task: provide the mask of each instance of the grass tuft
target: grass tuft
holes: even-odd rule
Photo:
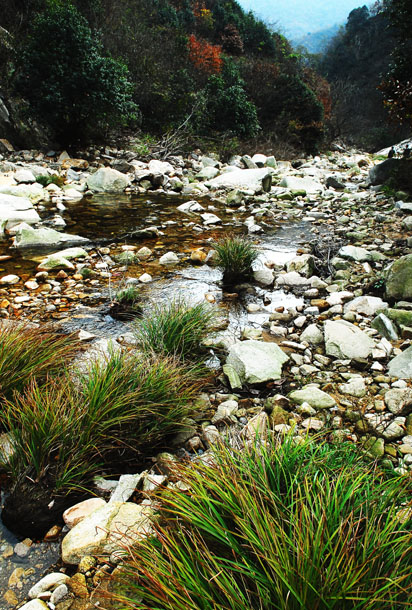
[[[0,328],[0,399],[11,399],[15,391],[21,391],[30,384],[31,380],[36,379],[37,383],[41,383],[50,375],[59,375],[63,373],[67,364],[80,348],[80,343],[70,335],[61,335],[48,328],[32,328],[19,324],[2,324]]]
[[[232,286],[238,283],[249,280],[253,275],[252,265],[257,259],[259,254],[256,248],[247,238],[239,236],[226,236],[214,244],[213,247],[216,253],[216,260],[217,266],[223,271],[223,284],[226,286]]]
[[[264,447],[260,444],[237,451],[223,447],[216,451],[213,466],[203,463],[181,466],[180,474],[190,492],[168,489],[156,495],[161,507],[155,538],[143,540],[128,551],[128,558],[123,569],[129,593],[121,598],[122,608],[168,610],[303,610],[398,610],[409,607],[412,599],[412,526],[411,484],[407,477],[392,477],[365,463],[354,447],[346,444],[336,447],[309,439],[298,445],[292,437],[280,444],[271,439]],[[402,521],[398,516],[402,502],[410,508],[409,520]]]
[[[185,362],[192,362],[201,356],[201,342],[212,329],[215,313],[212,307],[205,303],[199,303],[192,306],[182,299],[178,299],[167,304],[157,304],[150,315],[143,318],[136,323],[134,329],[135,334],[141,348],[146,354],[151,352],[176,357]]]

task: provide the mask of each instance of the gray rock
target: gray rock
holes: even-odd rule
[[[412,214],[412,204],[411,202],[397,201],[395,205],[395,208],[399,210],[401,212],[407,214]]]
[[[389,362],[388,367],[388,372],[390,376],[399,378],[400,379],[412,379],[412,346],[404,351]]]
[[[375,342],[368,335],[352,324],[344,320],[332,321],[327,320],[324,325],[326,354],[341,359],[361,359],[368,358],[372,353],[372,351],[375,347]]]
[[[296,272],[308,278],[312,276],[314,269],[314,256],[307,254],[303,254],[303,255],[296,257],[287,263],[287,272]]]
[[[237,343],[230,348],[227,363],[235,372],[242,383],[254,384],[258,384],[273,380],[277,380],[281,378],[283,364],[288,361],[289,357],[274,343],[268,343],[251,340],[241,342]]]
[[[9,229],[23,222],[24,222],[30,225],[40,222],[40,217],[34,208],[32,202],[28,199],[11,195],[0,194],[0,236],[3,234],[5,229]]]
[[[325,190],[322,184],[313,180],[310,178],[301,178],[293,176],[285,176],[278,185],[286,188],[293,191],[304,191],[308,194],[312,194],[322,192]]]
[[[265,286],[268,286],[272,284],[274,280],[274,276],[273,271],[269,269],[266,267],[262,267],[261,269],[257,269],[253,274],[255,281]]]
[[[370,252],[363,248],[355,246],[349,245],[343,247],[339,250],[338,255],[345,258],[359,262],[364,262],[372,260],[372,256]]]
[[[169,265],[169,266],[178,264],[179,260],[179,258],[176,253],[172,252],[167,252],[159,259],[159,263],[162,265]]]
[[[276,279],[276,285],[279,286],[285,285],[286,286],[297,286],[299,287],[311,285],[310,279],[304,277],[295,271],[291,271],[291,272],[279,275]]]
[[[351,311],[368,316],[372,316],[376,314],[377,311],[384,310],[388,308],[388,304],[380,298],[371,296],[360,296],[347,303],[344,307],[344,313]]]
[[[196,174],[196,179],[201,180],[210,180],[216,177],[219,173],[219,169],[215,167],[207,166],[209,167],[204,167],[201,171]]]
[[[130,179],[122,173],[114,169],[105,167],[98,169],[95,173],[90,175],[87,179],[87,187],[94,192],[101,193],[122,193],[130,184]]]
[[[17,171],[16,171],[14,175],[14,180],[18,183],[30,184],[35,182],[36,181],[35,177],[31,171],[27,169],[21,169]]]
[[[113,492],[110,498],[109,503],[118,502],[126,502],[131,497],[135,490],[138,484],[142,477],[142,474],[137,474],[135,475],[129,474],[127,475],[122,475],[116,488]]]
[[[239,188],[243,188],[257,192],[263,191],[267,192],[270,190],[272,182],[272,169],[262,168],[260,169],[256,169],[236,170],[225,173],[209,181],[210,188],[225,188],[230,189]]]
[[[400,415],[404,416],[409,415],[412,411],[412,388],[395,388],[387,391],[384,397],[385,403],[390,412],[396,415]]]
[[[35,229],[27,225],[20,228],[16,231],[16,236],[14,246],[19,249],[30,248],[37,249],[48,248],[61,245],[71,245],[73,246],[88,243],[90,240],[81,236],[68,234],[59,232],[51,228],[41,227],[43,228]]]
[[[191,214],[196,213],[200,213],[204,211],[204,208],[201,204],[194,200],[183,203],[177,207],[177,211],[178,210],[184,213]]]
[[[401,159],[390,158],[376,165],[369,170],[369,181],[372,186],[384,184],[393,174],[395,168],[399,167]]]
[[[325,409],[330,408],[336,405],[335,399],[315,386],[308,385],[299,390],[293,391],[287,395],[291,401],[297,404],[301,405],[305,403],[316,409]]]
[[[396,341],[399,337],[396,328],[390,319],[385,315],[385,314],[381,313],[372,321],[371,326],[379,332],[381,336],[389,340]]]
[[[386,296],[390,299],[404,299],[408,300],[412,299],[412,254],[409,254],[400,258],[393,263],[388,273],[385,286],[386,288]]]
[[[205,226],[206,225],[221,224],[222,220],[216,215],[211,213],[204,213],[200,215],[202,219]]]
[[[311,345],[317,346],[322,344],[324,340],[323,332],[319,328],[316,324],[312,323],[306,328],[301,335],[301,341],[309,343]]]
[[[345,384],[339,385],[339,391],[343,394],[349,395],[355,397],[362,397],[366,395],[366,385],[364,379],[360,377],[355,377],[351,379]]]
[[[85,555],[100,556],[109,556],[113,552],[146,536],[153,535],[152,523],[153,511],[149,506],[130,503],[113,502],[95,511],[71,529],[62,541],[62,560],[68,564],[77,565]]]

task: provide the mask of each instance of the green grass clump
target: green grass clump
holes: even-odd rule
[[[226,286],[232,286],[238,283],[249,280],[253,275],[252,265],[257,259],[259,254],[256,248],[247,238],[239,236],[227,236],[215,243],[213,247],[216,253],[216,261],[217,265],[223,272],[223,284]]]
[[[24,394],[15,395],[13,401],[6,402],[0,414],[0,422],[8,432],[14,455],[10,457],[3,456],[3,468],[18,485],[21,480],[30,480],[57,492],[66,494],[80,487],[86,487],[101,466],[110,467],[112,461],[126,448],[136,462],[144,451],[160,445],[171,434],[178,432],[183,418],[187,416],[191,401],[199,387],[199,382],[188,368],[184,368],[171,358],[161,357],[141,358],[139,354],[113,351],[107,358],[93,361],[85,372],[79,373],[76,384],[67,377],[56,382],[51,381],[41,388],[34,382]]]
[[[54,174],[50,175],[43,175],[37,176],[36,181],[36,182],[40,184],[44,187],[46,187],[50,184],[54,184],[60,187],[62,187],[64,183],[64,178],[61,176]]]
[[[49,328],[32,328],[19,324],[2,324],[0,328],[0,399],[11,399],[14,391],[21,391],[35,378],[39,384],[49,375],[58,375],[63,373],[67,364],[80,348],[80,343],[70,335],[60,335]]]
[[[122,304],[133,306],[137,305],[141,298],[139,289],[135,285],[131,285],[118,291],[115,295],[115,301]]]
[[[122,607],[143,610],[300,610],[398,610],[409,607],[412,599],[412,526],[411,483],[407,477],[391,477],[379,471],[375,465],[365,463],[354,448],[345,444],[335,447],[309,439],[298,445],[291,436],[279,445],[273,440],[237,451],[223,447],[216,451],[213,465],[203,463],[182,466],[180,472],[189,492],[167,489],[156,497],[161,507],[155,538],[143,540],[129,550],[124,575],[129,593],[121,598]],[[409,508],[409,517],[398,518],[403,503]]]
[[[150,315],[143,318],[137,322],[134,328],[136,337],[142,350],[148,353],[152,352],[177,357],[185,362],[194,361],[202,355],[201,342],[211,330],[215,316],[214,309],[205,303],[199,303],[192,306],[182,299],[178,299],[166,304],[159,304],[155,305]]]

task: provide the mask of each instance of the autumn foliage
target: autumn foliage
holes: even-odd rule
[[[222,67],[221,46],[212,44],[202,40],[198,40],[193,33],[189,38],[188,46],[189,48],[189,58],[196,68],[203,71],[208,74],[216,74],[220,72]]]

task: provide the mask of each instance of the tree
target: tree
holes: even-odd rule
[[[63,145],[103,136],[107,128],[127,122],[136,116],[137,106],[131,101],[132,87],[127,78],[128,72],[126,66],[103,54],[102,46],[89,27],[86,20],[71,3],[60,4],[52,2],[33,22],[27,38],[22,44],[20,49],[18,71],[18,86],[21,92],[29,101],[38,118],[49,125],[55,138]]]

